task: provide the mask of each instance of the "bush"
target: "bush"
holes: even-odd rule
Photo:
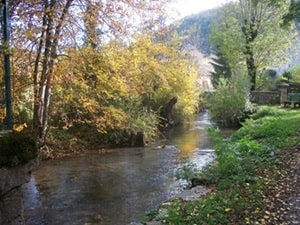
[[[266,91],[273,90],[276,88],[276,84],[278,81],[279,76],[278,76],[276,71],[272,69],[267,69],[257,74],[257,79],[256,90]]]
[[[286,76],[287,74],[286,73],[282,75],[285,75],[285,78],[288,78],[289,81],[294,82],[300,82],[300,66],[298,65],[294,66],[290,71],[287,71],[291,74],[287,77]]]
[[[177,180],[183,180],[187,183],[187,187],[184,188],[190,188],[192,185],[191,180],[196,177],[196,173],[198,172],[198,169],[196,164],[188,160],[185,164],[176,171],[175,175]]]
[[[229,80],[225,79],[220,79],[216,88],[216,90],[209,99],[209,102],[212,120],[218,123],[223,126],[228,127],[239,126],[240,122],[244,117],[244,113],[247,105],[249,89],[247,79],[241,75],[240,77],[235,75]]]
[[[270,116],[274,116],[274,117],[283,115],[284,113],[285,115],[285,112],[281,110],[276,107],[262,106],[258,108],[258,110],[254,113],[256,114],[251,115],[251,118],[255,120],[266,117]]]
[[[31,135],[19,132],[12,132],[0,137],[0,167],[8,167],[8,168],[26,164],[28,162],[33,159],[37,157],[37,149],[38,151],[37,145],[34,139]]]

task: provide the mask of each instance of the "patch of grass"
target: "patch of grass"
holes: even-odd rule
[[[246,135],[253,139],[263,142],[275,148],[279,148],[290,147],[294,145],[299,141],[299,136],[294,134],[300,131],[299,120],[300,122],[300,114],[298,110],[292,110],[282,109],[274,107],[263,107],[262,109],[258,110],[258,112],[252,116],[252,118],[246,121],[243,125],[244,126],[232,135],[232,140],[238,140]],[[269,108],[269,113],[267,113]]]

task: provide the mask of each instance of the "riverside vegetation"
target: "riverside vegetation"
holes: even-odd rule
[[[299,224],[299,204],[299,164],[300,148],[299,143],[300,135],[300,114],[298,110],[284,109],[276,107],[263,106],[245,122],[241,128],[228,138],[223,138],[218,130],[214,128],[208,128],[213,138],[217,159],[213,164],[208,166],[198,175],[206,186],[213,190],[212,192],[205,197],[193,202],[186,202],[178,200],[172,201],[165,216],[159,218],[163,224],[177,225],[182,224],[212,224],[210,225],[223,224]],[[155,213],[151,212],[150,217],[155,217]]]
[[[0,134],[0,168],[4,167],[6,168],[10,168],[25,164],[34,159],[37,157],[38,149],[35,141],[33,137],[30,135],[26,133],[22,132],[12,132],[3,136],[3,138]],[[1,189],[0,192],[1,194]]]

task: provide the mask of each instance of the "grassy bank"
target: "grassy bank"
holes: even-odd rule
[[[299,178],[299,164],[295,160],[299,155],[299,148],[297,147],[300,137],[300,110],[283,109],[272,107],[262,107],[258,112],[245,122],[244,126],[236,132],[229,138],[225,139],[220,136],[217,130],[211,129],[216,151],[217,159],[215,163],[207,168],[199,175],[204,183],[215,191],[204,198],[194,202],[186,202],[178,201],[172,202],[167,214],[161,221],[165,224],[179,225],[188,224],[209,224],[213,225],[222,224],[292,224],[293,217],[286,220],[290,213],[291,195],[299,196],[299,191],[296,194],[295,190],[299,190],[298,178]]]

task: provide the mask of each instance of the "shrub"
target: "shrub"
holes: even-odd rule
[[[186,188],[190,188],[192,185],[191,180],[196,177],[196,173],[197,173],[199,169],[198,170],[197,165],[189,160],[186,163],[176,171],[175,175],[177,180],[179,180],[181,179],[188,183]]]
[[[260,107],[259,107],[257,111],[252,115],[251,114],[251,118],[255,120],[269,116],[279,116],[283,114],[284,114],[284,112],[276,107],[262,106]]]
[[[286,73],[285,76],[286,78],[290,78],[287,80],[294,82],[300,82],[300,66],[298,65],[294,66],[290,71],[287,72],[292,73],[288,76],[290,77],[286,77]]]
[[[0,137],[0,167],[14,167],[16,166],[25,164],[31,160],[37,157],[37,149],[38,151],[37,145],[33,137],[28,134],[20,132],[12,132]]]
[[[272,69],[268,69],[258,73],[257,75],[257,79],[256,90],[266,91],[270,90],[274,90],[276,88],[276,84],[278,80],[279,76],[278,76],[276,71]]]
[[[216,88],[216,90],[209,99],[209,102],[212,120],[213,120],[225,127],[235,126],[239,125],[240,121],[244,116],[244,114],[248,99],[248,91],[249,89],[247,79],[241,75],[242,76],[233,75],[230,80],[224,79],[220,79]]]

